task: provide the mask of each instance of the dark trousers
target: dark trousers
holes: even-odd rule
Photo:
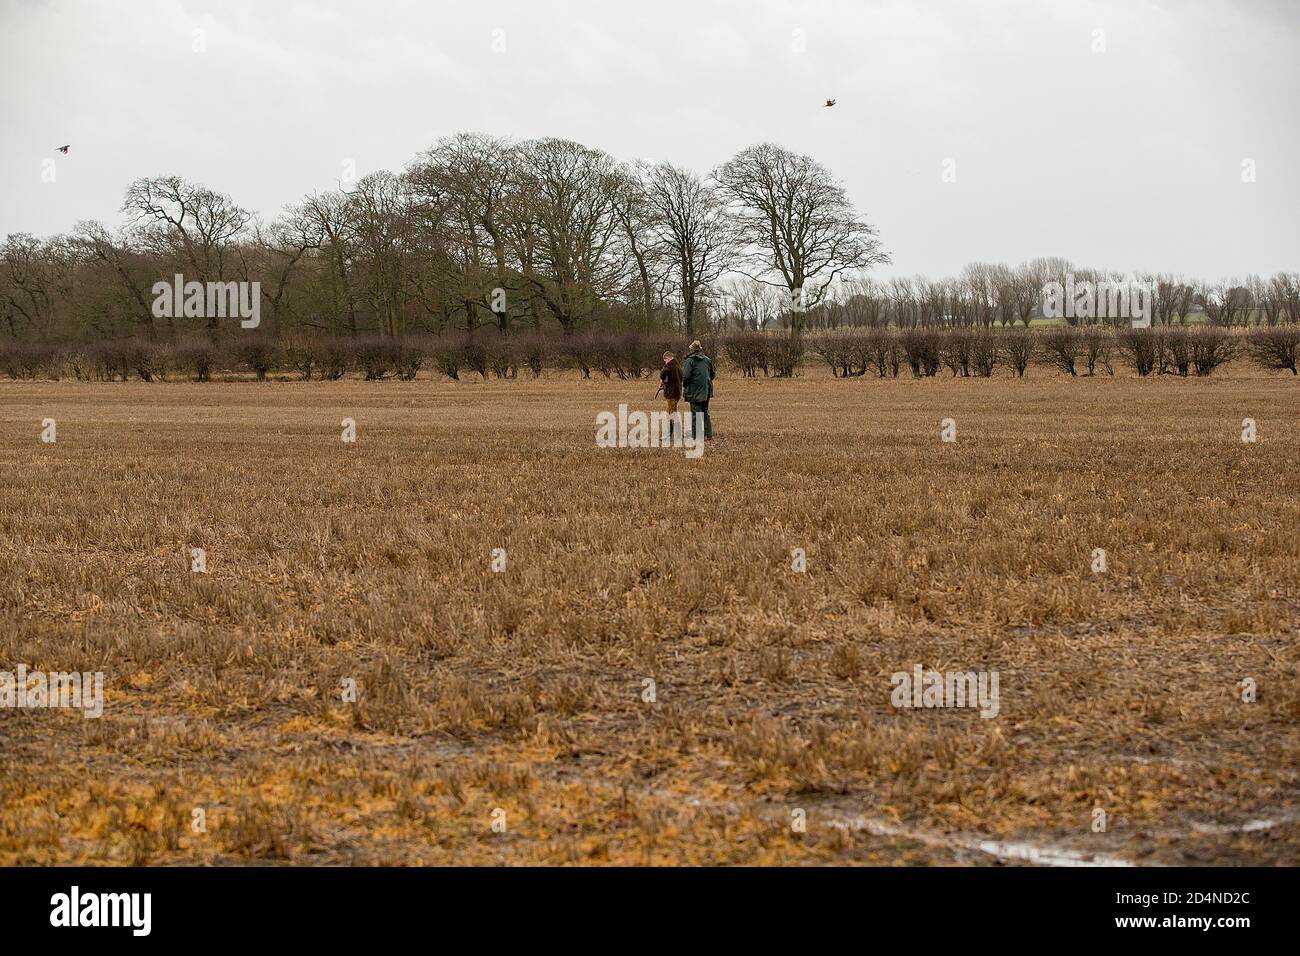
[[[704,424],[704,434],[706,439],[713,439],[713,431],[711,419],[709,412],[709,403],[707,400],[703,402],[690,402],[691,414],[691,432],[694,436],[694,429],[697,415],[702,415]]]

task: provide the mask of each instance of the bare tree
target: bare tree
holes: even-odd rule
[[[1300,274],[1279,272],[1270,279],[1271,294],[1278,304],[1278,321],[1284,321],[1283,316],[1292,323],[1300,323]]]
[[[381,331],[388,336],[405,332],[405,299],[407,282],[408,252],[410,245],[410,195],[407,180],[386,170],[363,176],[349,196],[354,218],[356,257],[361,266],[364,285]]]
[[[1252,306],[1250,290],[1235,280],[1231,280],[1213,285],[1202,285],[1198,290],[1211,324],[1229,326],[1248,320]]]
[[[1069,278],[1076,271],[1072,261],[1062,257],[1052,256],[1032,259],[1026,265],[1027,274],[1035,277],[1039,283],[1037,294],[1039,307],[1044,303],[1044,291],[1048,282],[1058,282],[1063,290],[1067,286]],[[1066,320],[1073,325],[1073,320]]]
[[[447,238],[448,262],[453,268],[471,332],[477,325],[476,313],[480,310],[490,312],[501,334],[509,330],[512,303],[523,296],[511,261],[509,219],[516,180],[517,150],[508,140],[476,133],[462,133],[443,139],[422,155],[407,172],[413,191],[427,210],[438,212],[427,221]]]
[[[311,229],[318,232],[322,240],[320,252],[327,266],[330,315],[329,331],[335,333],[339,331],[340,322],[347,334],[355,336],[358,331],[356,304],[351,266],[356,234],[352,203],[347,193],[337,190],[319,194],[313,194],[305,199],[300,208]]]
[[[526,239],[528,247],[519,251],[522,278],[532,287],[567,336],[596,313],[606,296],[612,296],[624,286],[628,272],[627,262],[617,241],[619,224],[615,209],[616,167],[609,155],[563,139],[543,139],[523,143],[516,176],[517,214],[525,220],[527,226],[515,230],[516,241]]]
[[[889,300],[895,323],[900,328],[911,327],[919,321],[919,312],[918,308],[919,296],[912,279],[905,277],[894,277],[889,281],[886,294]],[[917,276],[916,283],[923,282],[922,277]]]
[[[1195,289],[1180,277],[1166,274],[1155,276],[1147,276],[1143,279],[1150,283],[1153,290],[1152,311],[1154,320],[1162,325],[1170,325],[1176,320],[1183,322],[1190,311],[1195,293]]]
[[[282,321],[291,279],[309,251],[320,249],[324,240],[324,234],[315,218],[302,206],[289,206],[281,217],[265,229],[259,224],[254,230],[256,248],[267,265],[260,273],[269,276],[269,291],[263,290],[271,307],[270,331],[278,334],[283,325]]]
[[[252,218],[251,213],[235,204],[230,197],[176,176],[139,179],[127,188],[122,210],[134,216],[132,224],[140,230],[138,238],[160,251],[171,252],[198,281],[218,280],[226,277],[226,270],[236,243],[242,237]]]
[[[943,319],[947,324],[955,326],[963,326],[972,324],[974,311],[971,298],[967,284],[959,278],[949,278],[944,284],[945,293]]]
[[[778,293],[770,286],[744,276],[736,275],[727,280],[724,287],[724,294],[729,313],[738,329],[745,330],[762,331],[782,313]]]
[[[841,285],[842,299],[841,303],[845,324],[856,327],[878,328],[887,323],[889,302],[884,289],[879,282],[867,276],[848,278]]]
[[[841,185],[825,168],[808,156],[794,153],[769,142],[744,149],[713,173],[736,220],[738,234],[754,277],[785,288],[793,311],[791,329],[797,335],[801,327],[800,310],[817,305],[839,275],[890,261],[876,238],[876,230],[858,215]]]
[[[732,222],[726,215],[722,201],[714,189],[694,173],[668,163],[659,163],[650,170],[645,185],[647,199],[657,237],[657,243],[670,267],[676,289],[681,299],[686,335],[695,336],[698,307],[703,293],[731,264],[735,241]]]
[[[668,281],[669,262],[665,253],[655,221],[655,214],[648,192],[649,170],[642,164],[618,168],[613,180],[613,209],[618,222],[622,240],[635,272],[635,281],[641,301],[640,305],[647,331],[651,326],[654,317],[663,306],[665,287]]]
[[[1015,320],[1019,320],[1027,330],[1036,312],[1040,311],[1044,298],[1044,285],[1046,281],[1033,263],[1027,262],[1019,265],[1011,275],[1007,292],[1009,306]]]
[[[1276,293],[1277,289],[1271,281],[1266,281],[1258,275],[1247,276],[1246,287],[1254,304],[1263,314],[1265,324],[1271,326],[1276,324],[1282,303]]]
[[[917,300],[917,311],[919,324],[926,327],[943,324],[947,313],[949,281],[945,280],[932,280],[918,276],[915,285]]]
[[[962,277],[971,312],[971,321],[985,327],[990,327],[996,320],[1000,312],[999,294],[999,281],[1006,269],[1005,265],[976,262],[968,264],[963,270]]]
[[[1004,328],[1014,323],[1017,318],[1017,305],[1014,284],[1015,272],[1005,264],[999,263],[989,266],[988,278],[992,309],[991,322],[996,321]]]

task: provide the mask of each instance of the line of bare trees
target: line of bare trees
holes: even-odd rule
[[[28,234],[9,235],[0,247],[0,335],[25,340],[132,338],[170,341],[196,330],[193,321],[154,314],[152,286],[180,274],[186,282],[260,282],[264,331],[276,335],[299,329],[348,336],[455,332],[474,336],[483,328],[571,334],[588,328],[699,331],[725,323],[723,277],[742,275],[759,287],[779,290],[797,329],[803,309],[820,304],[839,278],[887,261],[872,226],[858,214],[835,177],[815,160],[768,143],[745,149],[706,177],[669,163],[620,163],[606,153],[566,140],[550,138],[519,142],[465,132],[439,141],[400,172],[378,171],[336,190],[312,194],[266,223],[227,195],[172,175],[138,180],[126,190],[120,229],[83,221],[70,234],[41,239]],[[198,323],[215,339],[224,331],[217,315]]]
[[[937,279],[920,276],[880,280],[867,276],[848,276],[837,284],[834,292],[804,314],[803,326],[814,329],[865,328],[1003,327],[1028,326],[1043,315],[1044,288],[1050,283],[1094,283],[1136,281],[1151,291],[1150,316],[1153,324],[1167,326],[1201,322],[1223,326],[1263,324],[1268,326],[1300,322],[1300,273],[1280,272],[1267,279],[1255,276],[1212,283],[1169,274],[1125,274],[1077,266],[1064,258],[1052,257],[1034,259],[1016,267],[989,263],[970,263],[959,276]],[[756,330],[789,326],[784,298],[765,286],[735,281],[729,287],[724,319],[731,328]],[[1066,325],[1130,325],[1131,317],[1080,317],[1062,316]]]
[[[748,147],[704,176],[672,164],[620,163],[606,153],[561,138],[515,142],[472,132],[440,139],[399,173],[378,171],[336,190],[309,195],[266,222],[225,194],[174,176],[140,179],[126,189],[119,228],[83,221],[69,234],[42,239],[26,234],[10,234],[0,246],[0,339],[33,342],[134,339],[173,342],[199,331],[216,340],[230,327],[217,315],[197,319],[155,314],[153,285],[179,274],[188,282],[259,282],[262,332],[277,337],[297,332],[350,337],[529,332],[569,336],[586,330],[700,333],[709,330],[738,330],[1027,326],[1040,315],[1046,283],[1135,279],[1152,289],[1151,310],[1155,324],[1273,325],[1300,321],[1300,273],[1210,283],[1168,274],[1121,275],[1046,257],[1018,265],[972,262],[957,277],[874,279],[869,270],[889,261],[873,226],[857,211],[832,173],[810,157],[768,143]],[[1104,321],[1069,317],[1071,325]]]

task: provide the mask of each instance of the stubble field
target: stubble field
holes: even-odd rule
[[[698,460],[672,450],[597,449],[594,416],[623,402],[650,410],[653,384],[551,377],[536,382],[0,383],[0,670],[104,671],[104,716],[57,710],[0,709],[0,863],[696,864],[1295,863],[1300,845],[1300,538],[1300,388],[1292,379],[1242,371],[1203,379],[831,380],[817,371],[789,382],[719,377],[713,409],[719,437]],[[891,706],[891,674],[915,668],[999,673],[999,712]],[[205,549],[207,573],[191,571],[191,548]],[[954,419],[957,442],[940,441],[940,419]],[[1258,441],[1240,441],[1245,417],[1257,421]],[[57,422],[57,442],[40,441],[44,418]],[[346,417],[356,420],[356,443],[340,441]],[[1106,550],[1106,572],[1093,573],[1095,548]],[[492,571],[493,549],[505,549],[505,571]]]

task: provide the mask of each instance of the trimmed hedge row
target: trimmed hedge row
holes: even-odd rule
[[[371,382],[386,379],[413,380],[423,369],[450,379],[539,377],[547,370],[574,370],[584,377],[639,379],[655,374],[667,349],[684,356],[686,342],[670,336],[594,333],[561,338],[537,335],[394,338],[328,338],[295,336],[277,340],[261,334],[233,335],[221,343],[198,337],[168,344],[135,340],[53,345],[0,342],[0,373],[13,379],[70,378],[87,381],[191,379],[204,382],[221,375],[335,380],[356,375]],[[740,332],[703,338],[704,351],[748,376],[792,377],[811,357],[827,364],[835,377],[929,377],[948,371],[954,377],[990,377],[1001,368],[1023,377],[1031,367],[1051,368],[1069,375],[1113,374],[1118,363],[1140,374],[1207,375],[1243,355],[1259,368],[1300,374],[1300,325],[1279,325],[1242,331],[1213,326],[1139,329],[1059,326],[1036,330],[910,328],[821,332],[792,337],[784,333]]]
[[[662,363],[663,352],[671,350],[684,358],[687,342],[668,336],[593,333],[568,337],[518,336],[369,337],[343,338],[292,336],[278,340],[262,334],[233,335],[218,343],[202,337],[172,343],[126,340],[86,344],[39,344],[0,342],[0,373],[13,379],[70,378],[85,381],[166,380],[177,378],[206,382],[219,375],[253,375],[260,381],[272,376],[327,380],[358,376],[369,381],[389,379],[413,380],[423,368],[458,381],[465,377],[513,379],[523,376],[539,377],[546,370],[576,370],[584,379],[596,374],[609,378],[638,379],[652,375]],[[719,345],[713,337],[701,337],[707,353]]]
[[[1062,325],[1039,330],[1002,330],[974,328],[879,330],[819,334],[807,337],[808,350],[827,364],[837,378],[874,374],[880,377],[898,377],[905,367],[915,378],[938,375],[946,368],[954,377],[991,377],[1000,366],[1021,377],[1033,366],[1051,368],[1070,375],[1114,374],[1116,363],[1122,363],[1140,375],[1165,374],[1208,376],[1225,364],[1244,356],[1261,369],[1296,373],[1300,352],[1300,325],[1257,327],[1246,332],[1216,326],[1131,328],[1111,329]],[[753,345],[746,345],[744,363],[736,362],[750,374]]]

